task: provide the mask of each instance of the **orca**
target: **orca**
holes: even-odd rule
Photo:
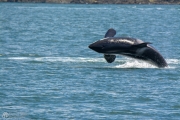
[[[143,60],[156,66],[160,68],[163,68],[168,66],[167,62],[166,61],[160,53],[153,47],[149,44],[153,44],[149,42],[145,42],[139,39],[127,37],[113,37],[116,35],[116,31],[112,28],[106,32],[106,33],[103,39],[97,41],[89,45],[89,48],[99,53],[105,54],[104,55],[104,57],[108,63],[111,63],[115,61],[116,57],[117,54],[122,55],[133,58],[141,60]]]

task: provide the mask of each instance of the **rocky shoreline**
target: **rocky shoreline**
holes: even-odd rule
[[[53,3],[68,4],[180,4],[180,0],[0,0],[0,2],[22,2],[37,3]]]

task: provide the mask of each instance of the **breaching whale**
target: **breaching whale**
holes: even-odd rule
[[[112,63],[115,59],[116,58],[116,54],[118,54],[126,56],[137,59],[146,61],[160,68],[163,68],[168,66],[166,61],[163,57],[155,48],[150,45],[152,43],[148,42],[145,42],[139,39],[132,38],[126,37],[114,37],[116,33],[116,31],[112,28],[108,30],[104,38],[93,43],[89,45],[89,48],[99,53],[103,53],[104,55],[104,57],[108,63]]]

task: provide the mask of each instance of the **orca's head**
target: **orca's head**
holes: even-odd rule
[[[110,44],[109,43],[108,39],[102,39],[104,40],[99,40],[89,45],[89,48],[99,53],[107,53],[109,50],[109,48],[110,50],[112,45]]]

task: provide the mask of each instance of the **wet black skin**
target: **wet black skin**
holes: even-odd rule
[[[99,53],[103,53],[104,55],[104,57],[108,63],[112,63],[115,60],[116,56],[114,55],[118,54],[126,56],[137,59],[143,60],[148,62],[160,68],[166,67],[168,66],[165,60],[159,52],[154,48],[150,45],[148,45],[152,43],[147,42],[143,42],[143,41],[138,39],[125,37],[114,37],[114,36],[116,33],[117,32],[113,29],[109,29],[106,34],[104,39],[100,40],[97,41],[89,45],[89,48]]]

